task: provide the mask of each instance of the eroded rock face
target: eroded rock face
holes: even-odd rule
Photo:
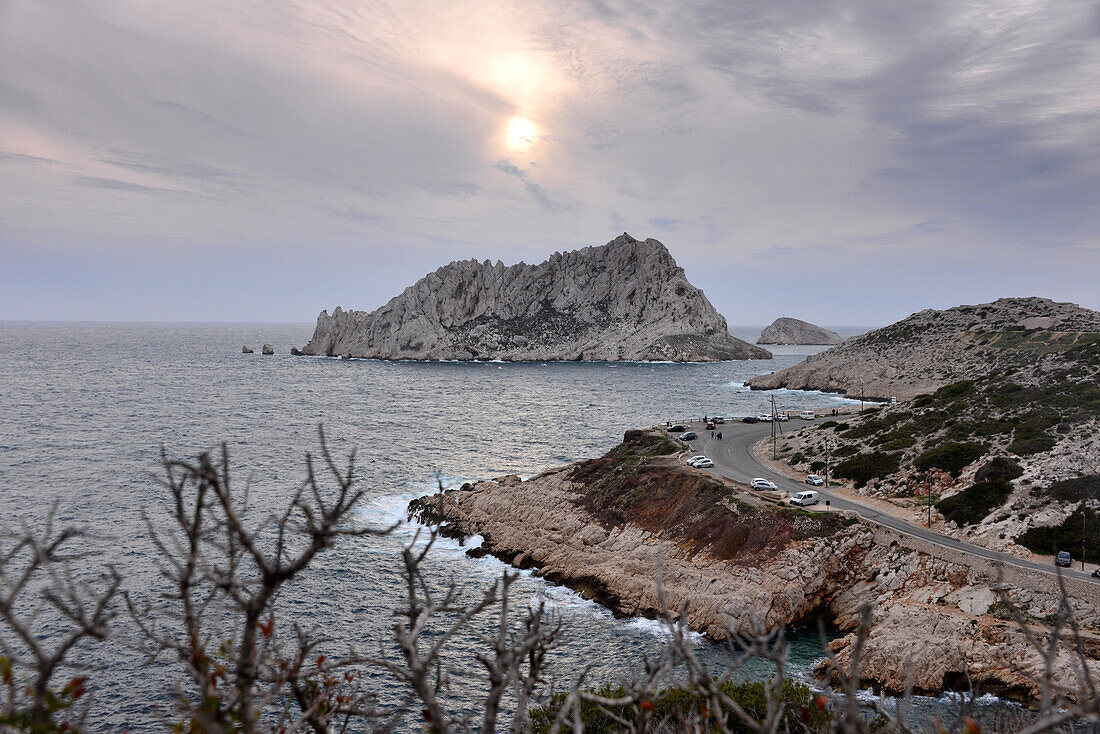
[[[781,371],[752,378],[747,384],[754,389],[786,388],[838,392],[884,399],[895,397],[907,399],[957,381],[987,374],[999,367],[1014,366],[1018,356],[1011,347],[1012,336],[1040,330],[1051,334],[1100,331],[1100,313],[1071,304],[1033,298],[1006,298],[977,306],[964,305],[941,311],[929,309],[914,314],[892,325],[851,338],[840,345],[808,358],[803,362]]]
[[[799,345],[836,345],[842,343],[843,339],[835,332],[798,319],[786,317],[780,317],[774,321],[762,331],[761,335],[757,341],[758,344]]]
[[[463,261],[451,263],[430,274],[375,311],[323,311],[303,354],[387,359],[540,361],[545,360],[596,361],[631,360],[703,361],[771,358],[771,353],[729,335],[726,322],[701,291],[690,284],[663,244],[651,238],[641,242],[625,234],[603,246],[556,254],[539,265]]]
[[[842,630],[857,629],[863,605],[871,605],[872,623],[863,658],[862,678],[867,682],[900,693],[910,682],[917,692],[935,692],[964,684],[967,676],[987,689],[1022,700],[1036,700],[1043,661],[1013,624],[984,614],[993,598],[993,579],[971,567],[915,551],[881,537],[871,524],[857,523],[826,537],[814,537],[731,558],[718,558],[707,548],[631,522],[612,522],[583,508],[586,489],[570,466],[548,471],[525,482],[514,476],[464,485],[462,489],[413,501],[409,515],[426,522],[448,521],[444,531],[461,536],[477,534],[485,540],[478,553],[488,552],[555,582],[567,584],[625,615],[655,615],[661,611],[656,575],[660,567],[669,609],[685,611],[691,627],[719,640],[738,632],[750,633],[758,622],[769,628],[806,621],[826,612]],[[1034,604],[1038,614],[1057,608],[1057,595],[1025,589],[1008,591],[1025,609]],[[1055,683],[1071,690],[1076,682],[1073,654],[1065,649],[1052,664]],[[849,666],[856,636],[854,632],[831,644],[841,666]],[[736,513],[752,495],[747,491],[713,511]],[[1090,601],[1075,600],[1077,612],[1092,623],[1097,615]]]

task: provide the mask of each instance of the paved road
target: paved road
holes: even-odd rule
[[[693,448],[715,461],[714,471],[730,479],[746,483],[755,477],[765,477],[790,494],[807,489],[818,490],[824,500],[828,500],[833,508],[855,511],[862,517],[893,529],[957,551],[1016,566],[1053,574],[1057,572],[1053,565],[1023,559],[970,544],[940,534],[885,513],[871,506],[845,498],[820,487],[813,487],[776,473],[759,460],[753,449],[760,440],[771,435],[771,425],[767,423],[749,424],[734,422],[719,426],[723,434],[723,441],[712,440],[700,424],[691,424],[688,430],[695,430],[701,438],[692,442]],[[1061,569],[1066,578],[1090,579],[1090,573],[1074,569]],[[794,419],[793,425],[789,423],[782,424],[785,432],[798,427],[799,419]]]

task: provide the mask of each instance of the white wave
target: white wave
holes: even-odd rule
[[[629,619],[626,623],[627,628],[633,630],[664,639],[669,636],[669,631],[667,625],[660,620],[641,617],[634,617]],[[686,636],[694,644],[699,644],[707,640],[703,634],[693,631],[688,630]]]

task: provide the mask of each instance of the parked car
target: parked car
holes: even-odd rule
[[[1067,551],[1061,551],[1056,555],[1055,562],[1058,567],[1070,567],[1072,563],[1072,555]]]
[[[823,478],[818,475],[814,474],[809,474],[805,479],[805,483],[815,486],[823,486],[824,482]]]
[[[805,420],[814,420],[816,416],[813,410],[809,410],[799,412],[799,418]]]
[[[707,460],[709,458],[704,455],[697,455],[687,459],[686,464],[694,466],[696,462],[703,460]]]
[[[748,416],[741,419],[743,423],[754,424],[759,422],[758,418],[754,416]]]
[[[686,430],[684,426],[678,424],[667,428],[667,432],[678,433],[683,432]]]
[[[758,417],[758,421],[763,422],[771,422],[773,417],[769,414],[762,414]]]
[[[767,479],[758,477],[751,480],[750,485],[753,489],[760,490],[776,490],[778,489],[777,485]]]
[[[794,494],[790,500],[790,504],[802,506],[813,505],[818,504],[819,500],[819,492],[808,490]]]
[[[783,422],[789,421],[789,415],[785,412],[781,413],[776,413],[776,420]]]
[[[715,466],[713,461],[708,458],[704,458],[704,459],[694,464],[694,468],[711,468]]]
[[[1099,567],[1093,571],[1092,576],[1092,577],[1096,578],[1100,578],[1100,567]]]
[[[725,418],[723,417],[715,417],[714,419],[714,423],[717,424],[722,425],[720,424],[725,424]]]
[[[679,438],[681,440],[688,441],[693,440],[698,438],[698,433],[691,431],[682,434]]]

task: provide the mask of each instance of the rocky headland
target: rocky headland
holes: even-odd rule
[[[747,384],[754,389],[781,388],[835,392],[885,399],[892,397],[911,398],[959,380],[982,376],[998,369],[1018,367],[1020,360],[1063,348],[1070,349],[1086,335],[1100,332],[1100,313],[1071,304],[1033,297],[1029,298],[1004,298],[988,304],[958,306],[947,310],[925,309],[889,326],[859,335],[787,369],[751,378]]]
[[[764,329],[757,340],[757,344],[778,345],[840,345],[844,340],[835,332],[801,320],[787,317],[779,317]]]
[[[787,370],[750,380],[752,387],[794,387],[847,390],[858,395],[862,381],[869,396],[899,395],[900,403],[866,410],[860,415],[829,420],[788,434],[781,441],[781,457],[799,472],[822,470],[829,451],[833,479],[840,479],[853,491],[919,509],[930,492],[934,497],[933,519],[938,531],[1015,555],[1048,554],[1055,548],[1069,551],[1079,561],[1083,531],[1088,562],[1100,561],[1100,391],[1100,313],[1069,304],[1029,297],[939,311],[924,311],[888,327],[855,338]]]
[[[451,263],[426,276],[374,312],[337,309],[320,313],[313,336],[299,354],[402,360],[611,361],[706,361],[771,358],[770,352],[730,336],[726,322],[700,290],[691,285],[664,245],[655,239],[637,240],[625,233],[603,246],[558,253],[539,265],[509,265],[471,260]]]
[[[968,678],[983,690],[1027,701],[1037,700],[1044,662],[1019,628],[1005,618],[1009,598],[1035,620],[1058,613],[1059,595],[1055,582],[1044,574],[1004,568],[1004,578],[977,559],[920,542],[837,512],[809,512],[767,501],[760,494],[679,463],[682,445],[657,431],[628,431],[622,444],[602,457],[545,472],[525,482],[514,476],[479,482],[410,503],[410,516],[423,522],[444,523],[443,532],[460,537],[478,534],[485,540],[477,552],[488,552],[556,582],[568,584],[625,615],[658,615],[658,567],[670,610],[685,609],[690,626],[720,640],[760,623],[772,628],[826,617],[847,633],[830,645],[842,666],[852,659],[862,606],[871,603],[873,622],[861,656],[865,681],[888,691],[934,692],[961,686]],[[1097,590],[1085,582],[1070,582],[1070,602],[1082,624],[1095,626],[1100,617]],[[1066,649],[1051,662],[1055,686],[1073,689],[1077,681],[1073,655]],[[1088,643],[1089,665],[1097,672],[1098,645]],[[1040,638],[1050,633],[1038,622],[1031,630]]]

